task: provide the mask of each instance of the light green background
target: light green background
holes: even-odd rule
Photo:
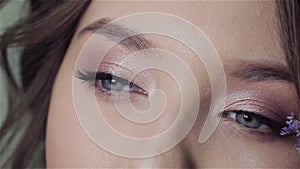
[[[6,4],[1,10],[0,8],[0,34],[2,35],[5,30],[10,26],[26,15],[28,7],[24,4],[25,0],[12,0]],[[5,117],[7,110],[7,93],[5,81],[5,77],[3,72],[1,68],[0,70],[0,126],[5,118]],[[18,60],[19,56],[19,53],[17,49],[10,49],[8,54],[9,54],[10,67],[12,68],[13,72],[15,75],[19,83],[19,79],[20,79],[18,75],[20,68]],[[0,155],[0,166],[2,166],[3,162],[6,161],[7,157],[8,157],[9,153],[5,153],[5,154]],[[14,148],[14,144],[18,142],[14,142],[9,148],[9,149],[11,153]],[[0,149],[2,149],[2,145],[0,145]]]
[[[23,0],[12,0],[6,4],[0,11],[0,34],[3,34],[3,32],[22,17],[24,17],[26,13],[28,8],[26,6],[24,2],[26,2]],[[0,124],[1,124],[4,118],[5,114],[7,110],[7,95],[5,81],[5,77],[2,71],[2,69],[0,69],[0,119]],[[19,65],[18,64],[18,58],[19,52],[15,49],[11,49],[9,52],[10,64],[11,62],[10,66],[12,67],[13,71],[16,76],[17,80],[19,79],[18,73],[20,69]]]

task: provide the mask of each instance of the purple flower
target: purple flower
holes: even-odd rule
[[[297,142],[295,146],[296,146],[296,150],[300,153],[300,119],[296,114],[292,113],[290,114],[292,115],[287,117],[288,120],[286,122],[287,126],[282,128],[281,133],[279,134],[284,135],[288,135],[295,134],[295,135],[297,138]]]

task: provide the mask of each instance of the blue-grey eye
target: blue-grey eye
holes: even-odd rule
[[[115,76],[111,74],[102,72],[98,72],[96,75],[96,83],[100,84],[104,89],[111,91],[125,91],[136,92],[147,95],[147,92],[138,86],[131,82],[130,82],[127,80],[117,76]]]
[[[116,76],[114,76],[110,74],[102,73],[98,73],[96,76],[96,82],[100,83],[102,87],[108,90],[113,91],[121,91],[125,89],[122,89],[130,85],[130,82],[128,80],[120,78]]]
[[[285,126],[285,122],[284,121],[282,122],[276,121],[264,116],[257,113],[241,110],[234,110],[230,111],[226,111],[222,114],[226,117],[234,120],[245,127],[253,129],[271,129],[276,135],[280,136],[281,129]]]
[[[245,126],[245,127],[254,128],[256,129],[257,128],[261,127],[263,124],[252,114],[245,112],[241,113],[236,114],[236,121],[241,124]]]
[[[245,111],[229,111],[228,113],[227,111],[227,116],[232,119],[244,126],[250,128],[256,129],[261,128],[268,128],[270,127],[263,123],[264,122],[262,116],[258,115],[257,114]]]

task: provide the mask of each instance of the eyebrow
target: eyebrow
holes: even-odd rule
[[[267,61],[264,63],[260,61],[259,63],[255,62],[244,62],[240,64],[234,64],[230,66],[228,65],[225,67],[230,67],[229,69],[229,73],[231,76],[243,79],[247,81],[256,82],[266,81],[271,80],[284,81],[290,83],[294,83],[294,81],[290,72],[287,66],[283,64],[279,63],[273,63],[269,61]]]
[[[153,43],[146,39],[141,35],[134,31],[129,28],[128,28],[123,25],[115,23],[110,23],[112,20],[108,18],[102,18],[88,25],[79,32],[78,37],[82,36],[84,34],[89,32],[94,33],[98,33],[104,36],[110,40],[113,41],[117,41],[121,38],[125,37],[129,37],[119,42],[119,44],[126,48],[127,49],[136,51],[139,50],[151,48],[155,48],[155,46]],[[133,35],[134,33],[134,36],[130,36]]]
[[[229,74],[234,77],[240,78],[244,80],[254,82],[258,82],[271,80],[286,81],[284,82],[294,83],[292,76],[287,66],[283,64],[279,63],[275,63],[267,62],[264,63],[260,62],[252,62],[240,61],[237,65],[237,63],[225,65],[224,67],[229,70]],[[129,37],[118,43],[127,49],[136,51],[151,48],[155,48],[155,45],[141,35],[128,28],[123,25],[115,23],[109,23],[113,20],[109,18],[102,18],[90,24],[85,27],[79,32],[78,37],[79,37],[87,33],[99,33],[107,38],[112,41],[116,41],[122,37]],[[129,35],[136,34],[133,36]]]

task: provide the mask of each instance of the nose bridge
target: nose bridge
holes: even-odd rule
[[[142,169],[147,168],[160,168],[158,169],[165,168],[167,169],[172,168],[194,168],[196,167],[193,156],[190,152],[188,147],[189,143],[185,140],[183,140],[183,141],[174,147],[170,150],[162,154],[158,155],[154,157],[141,159],[136,159],[130,162],[129,163],[131,163],[127,166],[130,168]],[[128,160],[125,160],[126,162],[128,165]]]

